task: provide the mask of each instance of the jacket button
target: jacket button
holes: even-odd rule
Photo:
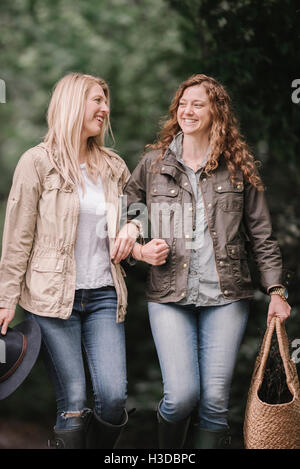
[[[187,234],[186,233],[185,238],[190,238],[190,236],[191,235]]]
[[[219,263],[220,266],[223,266],[224,264],[223,260],[222,262],[221,260]]]
[[[202,181],[205,182],[208,180],[205,178],[203,178]]]
[[[186,262],[185,264],[184,262],[183,267],[186,268],[187,266]]]
[[[155,194],[157,191],[157,189],[154,188],[153,191]]]
[[[175,192],[175,190],[174,189],[170,191],[173,195]]]
[[[233,254],[235,254],[235,249],[232,249],[231,252]]]
[[[208,207],[211,208],[212,206],[211,202],[210,204],[209,202]]]
[[[182,292],[181,295],[181,297],[184,297],[185,296],[185,292]]]
[[[229,293],[228,289],[227,291],[226,289],[224,292],[224,295],[228,295]]]
[[[162,167],[162,171],[166,170],[165,169],[165,167]]]
[[[187,186],[189,184],[186,182],[185,181],[184,186]]]
[[[222,188],[222,186],[218,186],[218,188],[216,189],[221,190]]]
[[[214,231],[212,233],[213,236],[216,236],[217,233]]]

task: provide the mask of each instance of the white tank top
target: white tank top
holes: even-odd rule
[[[89,178],[87,173],[85,163],[80,165],[85,185],[85,193],[79,185],[78,189],[80,204],[80,212],[77,231],[77,237],[75,247],[76,277],[76,289],[91,289],[114,285],[111,272],[110,266],[109,243],[107,235],[106,208],[105,196],[102,181],[100,175],[96,185]]]

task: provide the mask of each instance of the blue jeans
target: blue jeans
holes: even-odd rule
[[[247,322],[249,305],[247,300],[240,300],[226,305],[205,307],[185,306],[174,303],[161,304],[152,302],[148,303],[150,323],[162,373],[164,389],[164,397],[160,405],[160,412],[163,418],[170,422],[177,422],[187,417],[197,408],[199,427],[214,430],[228,428],[227,418],[230,387],[237,355]]]
[[[78,425],[78,417],[69,414],[84,412],[86,408],[86,380],[83,355],[85,353],[93,387],[95,412],[103,420],[112,424],[119,424],[124,416],[127,392],[124,323],[116,323],[117,296],[114,287],[103,287],[105,288],[76,290],[72,313],[69,319],[65,320],[58,318],[46,317],[30,314],[37,321],[41,328],[43,340],[43,349],[46,366],[49,371],[55,389],[57,404],[57,414],[56,429],[63,429],[72,428]]]

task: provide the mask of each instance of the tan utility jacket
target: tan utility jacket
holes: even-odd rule
[[[25,152],[19,160],[14,174],[13,181],[7,204],[2,244],[2,256],[0,266],[0,307],[14,309],[18,303],[26,310],[38,315],[55,317],[66,319],[71,315],[75,291],[76,269],[74,251],[80,207],[78,192],[74,184],[64,188],[61,177],[51,163],[46,146],[42,143]],[[118,156],[107,150],[103,157],[109,158],[116,170],[117,176],[110,171],[103,181],[104,190],[108,207],[107,220],[110,250],[112,250],[119,223],[119,199],[130,174],[124,161]],[[124,278],[125,274],[120,264],[115,265],[111,261],[111,270],[118,298],[117,322],[124,321],[127,304],[127,291]]]

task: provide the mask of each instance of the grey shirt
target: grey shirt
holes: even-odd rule
[[[204,206],[199,180],[202,168],[199,168],[196,172],[185,163],[182,157],[182,151],[183,133],[179,132],[174,139],[169,148],[176,155],[177,159],[183,166],[188,177],[193,190],[196,203],[196,227],[194,233],[194,238],[192,244],[188,279],[186,293],[186,297],[179,301],[178,303],[183,305],[192,304],[196,306],[212,306],[231,303],[233,301],[224,298],[221,291],[215,261],[213,245],[206,218]],[[208,152],[203,161],[203,167],[207,160]]]

